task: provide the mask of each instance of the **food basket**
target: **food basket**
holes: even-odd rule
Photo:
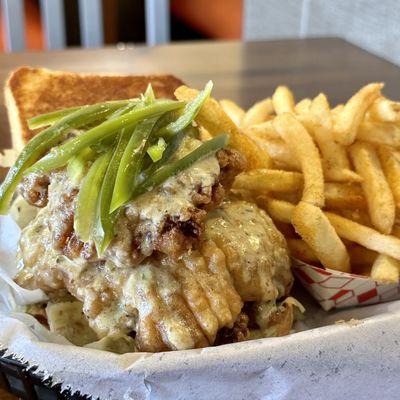
[[[392,283],[388,284],[375,281],[367,276],[357,275],[329,269],[314,266],[295,260],[293,264],[293,272],[298,279],[307,290],[326,312],[334,308],[341,308],[373,304],[400,299],[400,283]]]
[[[41,374],[37,374],[28,368],[28,366],[13,358],[4,356],[4,350],[0,354],[0,387],[7,391],[24,400],[82,400],[88,398],[85,396],[81,396],[76,394],[72,395],[66,391],[61,392],[60,387],[62,385],[52,385],[51,378],[43,380],[43,376]]]

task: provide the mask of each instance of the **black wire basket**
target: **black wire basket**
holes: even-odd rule
[[[24,400],[85,400],[89,397],[76,394],[72,395],[67,391],[61,392],[61,386],[60,384],[52,386],[52,382],[51,379],[45,379],[39,374],[27,369],[27,365],[10,357],[4,357],[4,350],[0,354],[0,387],[1,387],[10,393]]]

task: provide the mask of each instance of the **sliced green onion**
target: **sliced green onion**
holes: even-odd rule
[[[176,134],[184,129],[190,125],[197,115],[202,106],[210,95],[213,87],[212,81],[209,81],[206,85],[204,89],[200,92],[196,98],[191,101],[187,103],[183,110],[182,114],[177,120],[170,123],[164,128],[160,130],[158,134],[162,136],[165,135],[172,135]]]
[[[143,100],[146,105],[148,105],[154,103],[155,99],[155,96],[151,83],[149,83],[145,92],[143,96]]]
[[[28,170],[27,173],[36,172],[47,172],[64,166],[72,156],[76,154],[85,148],[94,144],[103,139],[115,134],[120,129],[134,125],[140,121],[153,116],[177,109],[182,107],[184,103],[170,100],[163,100],[141,108],[136,107],[131,111],[114,119],[108,120],[82,134],[55,148]]]
[[[88,242],[91,238],[91,232],[93,228],[96,216],[97,202],[106,170],[112,156],[112,152],[110,151],[97,158],[90,168],[82,183],[77,199],[74,223],[74,229],[81,241]]]
[[[74,184],[79,184],[85,174],[88,162],[93,160],[97,156],[96,152],[89,148],[86,148],[70,160],[67,166],[67,172],[69,177]]]
[[[223,134],[203,143],[196,149],[177,161],[174,161],[161,167],[148,178],[135,190],[131,199],[132,200],[147,191],[150,191],[164,182],[169,178],[188,168],[196,162],[206,157],[224,147],[228,144],[228,135]]]
[[[167,146],[167,144],[164,139],[160,136],[157,143],[149,147],[147,151],[148,155],[149,155],[153,162],[155,162],[159,161],[162,157],[165,150]]]
[[[126,203],[130,198],[134,189],[137,177],[141,169],[144,156],[146,152],[149,138],[158,119],[155,117],[143,121],[137,125],[126,147],[119,166],[113,194],[111,203],[110,212],[113,212]]]
[[[98,255],[102,255],[114,236],[114,226],[119,212],[110,213],[110,207],[116,179],[117,174],[121,159],[128,144],[132,132],[124,128],[119,135],[118,143],[114,151],[101,186],[101,188],[97,204],[95,222],[93,229],[92,236],[95,243]]]
[[[0,187],[0,214],[6,214],[13,194],[25,171],[31,166],[51,148],[59,143],[63,139],[65,134],[72,129],[81,127],[89,122],[97,120],[102,116],[105,116],[126,103],[126,101],[122,101],[104,105],[105,104],[85,106],[74,112],[66,116],[50,127],[44,130],[32,138],[22,151],[14,165],[9,171],[4,181]]]
[[[50,113],[44,114],[31,118],[27,122],[30,130],[36,129],[54,124],[56,122],[62,118],[73,113],[82,107],[73,107],[71,108],[63,109],[55,111]]]
[[[79,107],[74,107],[63,109],[58,110],[48,113],[39,115],[31,118],[27,121],[29,129],[36,129],[51,125],[57,122],[61,119],[86,106],[77,106]],[[122,101],[107,101],[109,102],[97,103],[92,106],[109,105],[115,103],[119,104]],[[138,102],[138,98],[124,101],[125,102]]]
[[[118,109],[107,118],[107,119],[111,120],[123,115],[135,108],[141,102],[137,99],[132,99],[134,100],[130,100],[127,104],[122,107]]]

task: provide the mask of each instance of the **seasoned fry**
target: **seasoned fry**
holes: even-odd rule
[[[392,193],[397,207],[400,208],[400,152],[386,146],[380,146],[378,149],[378,153],[381,163],[383,170]]]
[[[301,171],[301,166],[296,157],[286,143],[281,139],[260,140],[254,136],[254,139],[257,143],[261,147],[266,150],[274,162],[274,163],[282,166],[282,169],[288,170]]]
[[[320,261],[325,267],[346,272],[350,272],[350,260],[345,246],[332,226],[330,222],[321,209],[311,204],[301,201],[294,209],[292,216],[292,223],[296,231],[301,237],[310,247],[317,256]]]
[[[233,187],[235,189],[241,189],[255,191],[262,193],[266,193],[271,191],[280,192],[292,192],[301,189],[303,185],[303,178],[301,173],[287,171],[267,169],[259,169],[242,173],[237,176],[236,177]]]
[[[313,264],[314,263],[318,263],[319,261],[318,257],[314,253],[310,246],[301,239],[287,239],[288,246],[291,256],[304,262]]]
[[[372,224],[369,216],[367,211],[363,210],[351,209],[343,209],[339,210],[335,210],[335,212],[341,215],[346,218],[365,226],[372,227]]]
[[[245,112],[238,104],[233,101],[226,99],[220,100],[220,102],[222,107],[225,112],[234,123],[238,126],[240,126],[242,122]]]
[[[325,204],[327,208],[340,209],[366,209],[366,203],[361,186],[355,184],[337,183],[325,183]]]
[[[394,147],[400,147],[400,127],[392,123],[378,122],[367,121],[363,121],[361,124],[357,133],[357,139],[363,141],[369,142],[373,144],[393,146]]]
[[[389,256],[382,254],[380,254],[376,259],[372,266],[371,273],[371,278],[378,282],[387,283],[397,283],[399,280],[400,262]]]
[[[261,196],[257,198],[257,203],[261,208],[265,209],[272,219],[284,223],[290,224],[292,220],[292,216],[295,206],[289,202],[272,198],[267,196]]]
[[[267,98],[263,100],[256,103],[244,114],[242,122],[242,128],[244,129],[249,126],[262,123],[266,121],[273,114],[274,110],[271,98]]]
[[[249,190],[239,189],[232,189],[231,192],[231,196],[236,198],[242,200],[250,202],[255,202],[255,200],[257,196],[258,195]]]
[[[199,129],[199,136],[201,141],[206,141],[212,139],[213,137],[204,127],[200,126]]]
[[[297,204],[301,199],[301,191],[298,191],[294,192],[290,192],[292,193],[286,192],[272,192],[271,195],[274,198],[278,200],[281,200],[289,202],[293,204]]]
[[[340,237],[359,244],[371,250],[388,255],[400,261],[400,239],[396,237],[382,234],[375,230],[330,212],[324,212]]]
[[[330,109],[328,101],[325,95],[321,93],[317,97],[312,100],[310,108],[310,114],[312,118],[312,124],[313,136],[322,154],[322,163],[325,177],[329,180],[342,182],[351,181],[359,182],[362,180],[360,176],[353,171],[350,170],[350,165],[345,148],[335,142],[332,133],[332,121]]]
[[[387,182],[375,150],[372,145],[364,143],[356,143],[351,147],[350,152],[356,170],[363,178],[362,187],[367,202],[369,214],[374,227],[383,233],[390,234],[393,225],[395,216],[395,205],[392,193]]]
[[[281,138],[280,137],[280,136],[274,127],[272,123],[272,120],[269,120],[262,123],[256,124],[243,128],[242,128],[244,132],[248,135],[253,138],[256,137],[262,140],[277,139]]]
[[[295,102],[293,94],[289,88],[285,86],[278,86],[275,91],[272,97],[272,103],[276,114],[278,115],[286,113],[294,113],[295,109]]]
[[[344,108],[344,104],[340,104],[336,105],[331,111],[333,119],[334,118],[340,113],[341,113]]]
[[[396,102],[390,100],[384,97],[379,97],[371,106],[368,110],[369,117],[378,121],[385,122],[398,122],[400,119],[400,104]]]
[[[300,163],[304,178],[303,201],[313,204],[320,207],[324,207],[324,181],[321,162],[318,150],[309,134],[300,122],[297,121],[295,117],[289,114],[283,114],[275,118],[274,122],[274,126],[281,136],[291,149],[296,156]]]
[[[331,116],[329,103],[327,97],[322,93],[321,93],[313,99],[310,106],[309,113],[314,117],[314,121],[316,128],[323,128],[325,133],[331,130],[333,122]]]
[[[400,238],[389,235],[384,235],[373,229],[355,222],[336,214],[329,212],[323,212],[327,217],[340,238],[349,240],[371,250],[388,255],[400,261]],[[286,201],[272,199],[265,196],[258,199],[257,204],[268,212],[272,219],[277,220],[281,222],[288,223],[292,220],[292,216],[296,206]]]
[[[342,110],[338,112],[334,121],[334,135],[337,142],[344,145],[349,145],[353,143],[356,137],[358,128],[360,125],[364,117],[367,110],[380,95],[383,84],[381,83],[371,83],[362,88],[347,102]]]
[[[262,168],[272,168],[272,161],[267,152],[262,149],[252,140],[240,131],[239,129],[226,114],[218,102],[212,98],[208,98],[200,110],[196,118],[200,125],[204,126],[213,137],[223,133],[229,134],[229,144],[232,148],[236,149],[246,156],[247,160],[247,166],[248,170]],[[187,87],[183,85],[176,89],[175,96],[180,100],[190,101],[198,95],[198,91]]]
[[[358,183],[362,182],[363,178],[360,175],[353,171],[349,169],[343,168],[330,168],[326,166],[326,163],[324,166],[324,175],[326,180],[333,182],[351,182]]]
[[[308,114],[310,111],[311,104],[312,102],[310,98],[305,98],[303,99],[295,105],[295,113],[298,114]]]

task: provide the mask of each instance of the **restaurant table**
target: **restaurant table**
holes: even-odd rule
[[[353,93],[367,82],[380,81],[387,83],[383,93],[399,101],[400,85],[400,68],[342,40],[335,38],[318,38],[301,40],[282,40],[246,43],[236,42],[187,42],[155,47],[133,46],[122,46],[118,48],[86,49],[76,49],[46,52],[29,52],[6,54],[0,54],[0,82],[4,83],[11,70],[24,65],[70,71],[93,73],[139,74],[171,73],[179,77],[189,85],[200,88],[211,78],[214,82],[214,96],[218,98],[231,98],[245,108],[256,101],[271,95],[278,84],[288,84],[298,98],[315,96],[320,92],[326,92],[332,105],[345,101]],[[11,143],[4,101],[1,97],[0,104],[0,149],[10,148]],[[0,390],[0,399],[7,398]],[[4,175],[4,169],[0,174],[0,180]]]

